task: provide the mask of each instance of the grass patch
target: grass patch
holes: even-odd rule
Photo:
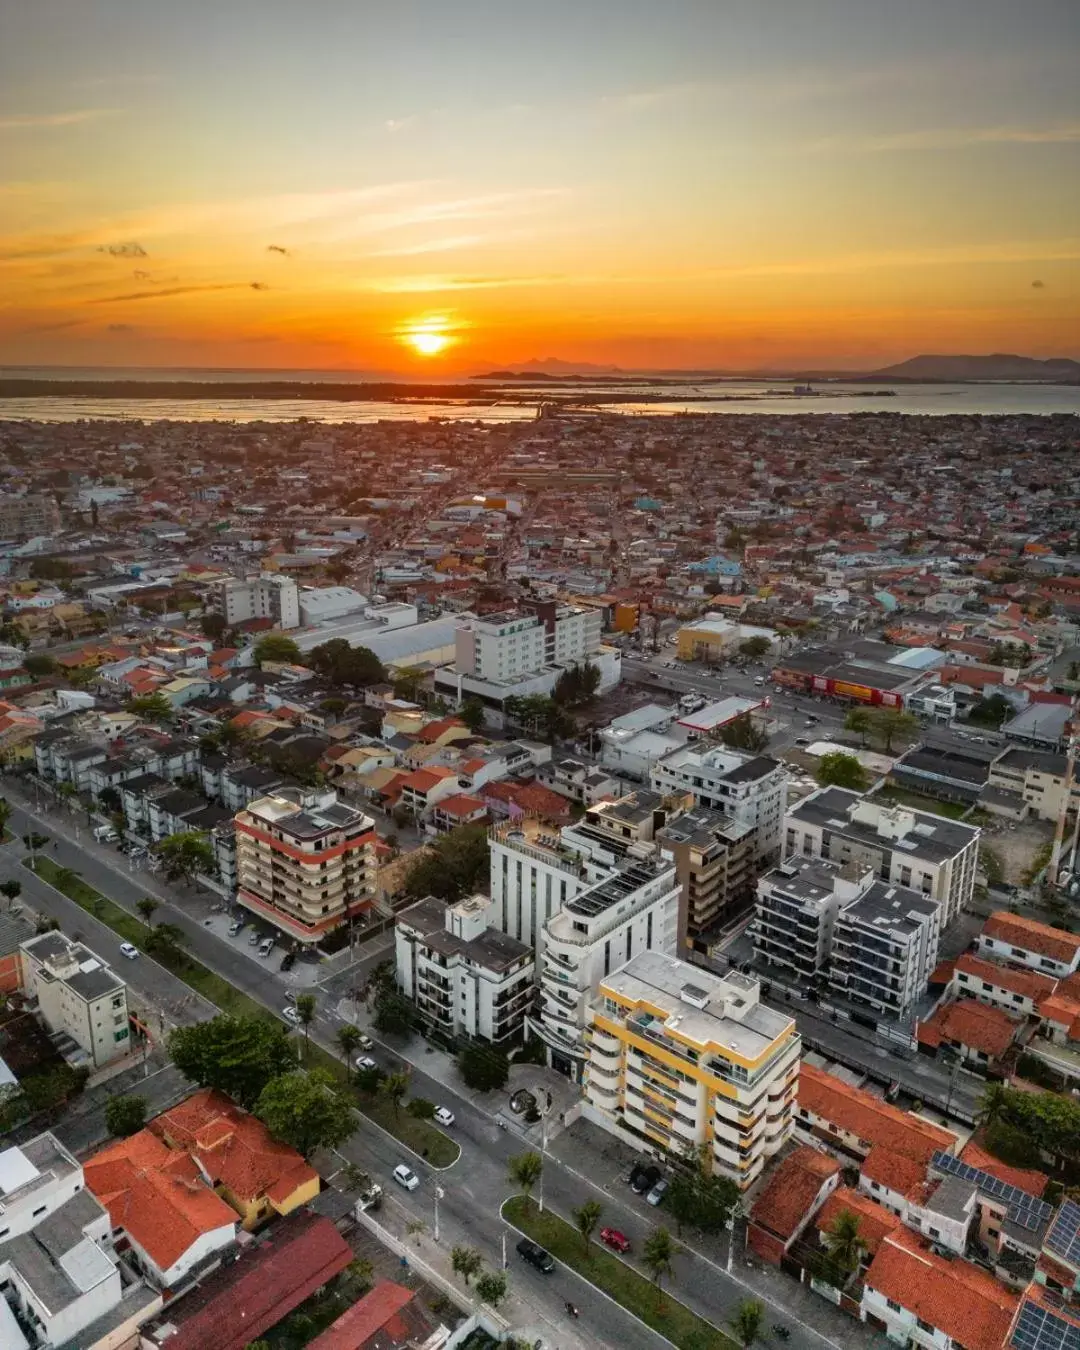
[[[23,864],[111,929],[120,937],[143,950],[149,930],[147,925],[93,888],[76,873],[59,865],[50,858],[39,855],[32,864],[28,858]],[[272,1018],[269,1010],[188,955],[184,954],[177,959],[155,958],[182,981],[226,1014]]]
[[[502,1208],[503,1218],[543,1246],[557,1259],[606,1293],[656,1331],[684,1350],[734,1350],[735,1341],[673,1298],[667,1290],[659,1295],[653,1282],[592,1241],[586,1254],[578,1231],[548,1210],[540,1214],[535,1202],[516,1195],[505,1202]]]
[[[882,800],[939,815],[951,819],[960,820],[968,809],[965,804],[941,800],[935,797],[900,788],[891,785],[874,794],[875,800]]]
[[[460,1156],[460,1149],[457,1143],[430,1122],[411,1116],[403,1103],[399,1114],[395,1114],[392,1102],[378,1095],[364,1092],[352,1081],[344,1063],[315,1043],[310,1043],[305,1050],[304,1064],[325,1069],[344,1086],[348,1080],[348,1089],[360,1112],[422,1157],[433,1167],[439,1168],[453,1165]]]

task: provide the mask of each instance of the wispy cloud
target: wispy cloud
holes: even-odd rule
[[[87,123],[118,115],[121,110],[112,108],[92,108],[40,114],[18,114],[0,115],[0,131],[68,126]]]
[[[566,281],[565,277],[558,275],[485,276],[428,276],[385,277],[372,282],[365,288],[381,293],[420,293],[512,288],[542,286]]]
[[[400,257],[415,256],[463,249],[489,242],[494,238],[491,234],[475,233],[477,234],[460,235],[422,241],[411,244],[397,245],[373,251],[371,257]]]
[[[801,149],[822,153],[866,153],[946,150],[998,145],[1072,144],[1080,142],[1080,123],[1055,126],[1039,127],[931,128],[899,133],[842,135],[823,139],[804,145]]]
[[[241,289],[264,290],[269,289],[265,284],[257,282],[239,282],[235,283],[216,283],[179,286],[153,291],[142,291],[113,296],[101,297],[88,301],[88,304],[107,304],[142,301],[203,292],[212,292]]]
[[[115,257],[128,259],[135,258],[144,258],[148,256],[147,250],[137,241],[128,241],[99,246],[97,251]]]

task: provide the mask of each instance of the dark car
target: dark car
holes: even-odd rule
[[[521,1258],[543,1273],[550,1273],[554,1270],[555,1264],[553,1257],[544,1249],[527,1238],[523,1238],[518,1242],[516,1250]]]
[[[289,951],[283,957],[280,964],[279,969],[283,971],[289,971],[296,962],[296,956],[295,952]]]
[[[651,1190],[661,1178],[661,1172],[658,1167],[639,1163],[634,1166],[630,1175],[630,1185],[636,1194],[643,1194]]]

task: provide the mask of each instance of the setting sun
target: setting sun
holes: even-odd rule
[[[410,321],[402,326],[398,332],[399,340],[419,355],[429,357],[438,355],[456,341],[450,332],[446,316],[438,315]]]

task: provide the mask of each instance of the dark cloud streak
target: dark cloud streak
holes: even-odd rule
[[[265,290],[269,288],[263,283],[252,282],[248,283],[222,283],[171,287],[163,290],[134,292],[115,296],[102,297],[86,302],[90,304],[108,304],[141,301],[189,294],[244,289]]]

